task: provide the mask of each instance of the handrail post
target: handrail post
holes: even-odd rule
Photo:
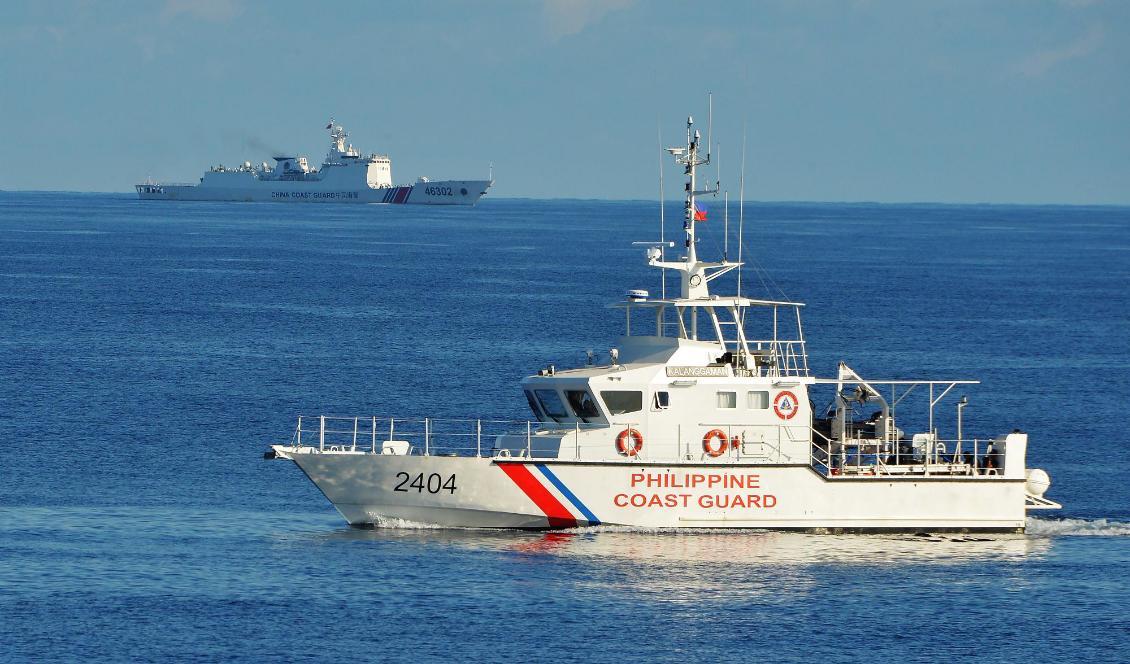
[[[934,432],[934,408],[935,404],[934,395],[934,382],[929,382],[929,401],[930,405],[929,410],[929,414],[928,431],[932,433]]]
[[[324,451],[325,424],[325,415],[319,416],[320,420],[320,438],[319,447],[320,451]]]
[[[302,415],[298,416],[297,441],[297,446],[301,447],[302,443]]]
[[[575,459],[578,460],[580,459],[579,443],[580,427],[579,426],[580,422],[579,421],[575,423]]]
[[[481,423],[481,419],[477,419],[476,423],[477,455],[478,457],[482,457],[481,432],[482,434]]]
[[[425,424],[424,439],[425,446],[424,453],[425,456],[429,456],[430,430],[430,425],[429,418],[425,418],[424,423]]]
[[[354,416],[354,425],[352,446],[351,451],[355,451],[357,446],[358,426],[358,418]]]
[[[527,452],[526,457],[529,458],[531,457],[531,450],[532,444],[531,437],[532,431],[531,422],[527,419]]]
[[[371,452],[376,455],[376,418],[374,415],[372,418],[372,435]]]
[[[394,438],[394,418],[390,416],[389,421],[389,441],[391,442]]]

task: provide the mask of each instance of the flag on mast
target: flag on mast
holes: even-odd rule
[[[695,203],[694,221],[706,221],[708,212],[706,207],[696,202]]]

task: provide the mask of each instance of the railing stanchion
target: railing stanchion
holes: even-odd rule
[[[374,415],[372,418],[372,435],[371,452],[376,455],[376,418]]]
[[[297,446],[301,447],[302,443],[302,416],[298,416],[297,442]]]
[[[356,451],[358,431],[358,418],[354,416],[354,425],[352,446],[351,451]]]
[[[429,457],[430,451],[430,422],[429,418],[425,418],[424,422],[425,426],[424,437],[424,441],[425,445],[424,450],[424,455]]]
[[[580,432],[579,421],[575,423],[575,459],[579,461],[580,455],[579,445],[580,441],[579,438]]]
[[[527,444],[526,457],[529,458],[531,457],[531,453],[532,443],[531,439],[532,429],[531,422],[527,419],[527,435],[526,433],[527,440]]]
[[[389,441],[394,440],[394,418],[390,417],[389,420]],[[409,448],[409,452],[411,451]]]
[[[320,422],[320,434],[319,447],[320,451],[324,451],[325,424],[325,415],[319,416]]]

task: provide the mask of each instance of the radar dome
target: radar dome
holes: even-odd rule
[[[1042,497],[1043,495],[1050,486],[1051,482],[1049,475],[1043,469],[1028,469],[1026,472],[1026,489],[1029,494],[1038,497]]]

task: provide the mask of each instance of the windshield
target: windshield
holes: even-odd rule
[[[570,405],[578,418],[586,422],[600,418],[600,413],[595,401],[591,394],[585,390],[567,390],[565,393]]]
[[[538,402],[545,414],[556,421],[560,422],[562,418],[568,418],[569,414],[564,404],[555,390],[547,389],[539,389],[534,391]]]

